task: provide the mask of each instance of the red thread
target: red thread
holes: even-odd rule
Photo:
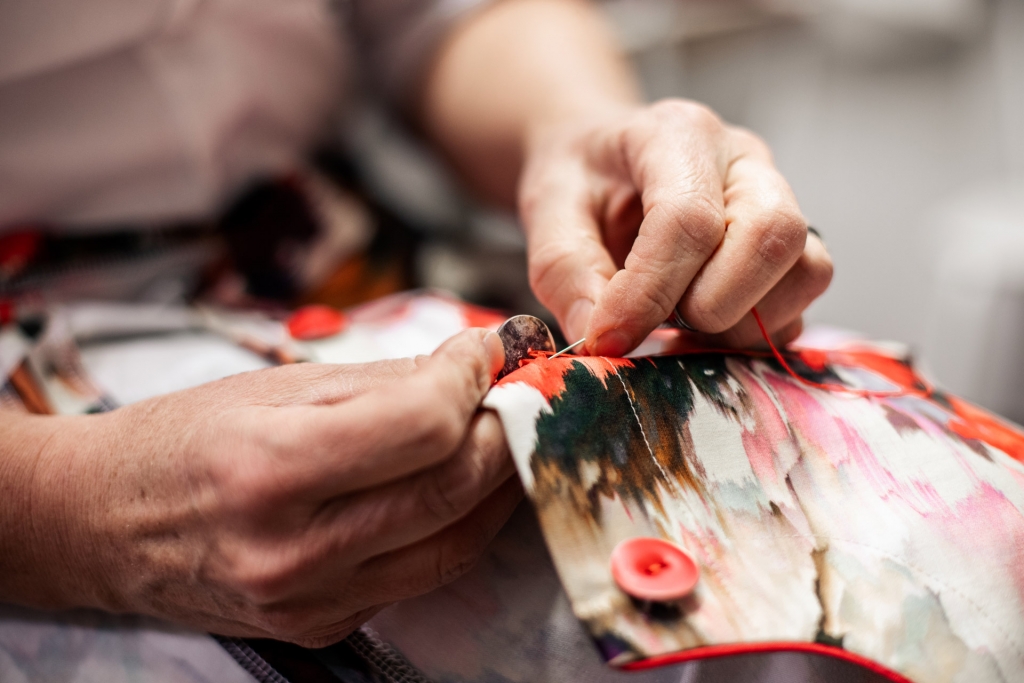
[[[894,390],[890,391],[858,389],[848,387],[841,385],[828,385],[809,380],[799,375],[793,370],[772,341],[757,310],[754,307],[751,311],[763,337],[775,358],[790,376],[804,384],[821,390],[845,393],[861,397],[871,397],[882,398],[904,396],[910,395],[924,397],[932,396],[933,388],[927,385],[923,390],[907,389]]]
[[[802,384],[821,390],[852,395],[860,397],[887,398],[906,396],[929,398],[934,395],[934,387],[908,369],[904,368],[923,387],[919,389],[908,387],[896,390],[879,390],[857,389],[838,384],[825,384],[806,379],[795,372],[772,341],[757,310],[753,308],[751,313],[760,330],[762,337],[770,349],[770,353],[761,351],[706,347],[699,346],[670,351],[679,355],[715,353],[760,358],[772,356],[778,361],[788,375]],[[823,370],[830,356],[829,351],[810,348],[796,349],[803,360],[816,370]],[[521,367],[534,361],[548,358],[552,353],[540,351],[531,351],[529,359],[525,359],[520,362]],[[899,380],[887,375],[883,371],[882,375],[895,384],[902,385]],[[574,358],[576,354],[565,354],[562,358]]]

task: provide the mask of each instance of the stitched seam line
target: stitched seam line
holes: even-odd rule
[[[619,381],[623,388],[625,394],[630,406],[636,422],[641,433],[648,451],[653,461],[665,479],[667,485],[672,485],[673,481],[656,457],[641,422],[637,411],[628,389],[624,381],[615,368],[605,357],[601,359],[608,365],[611,372]]]

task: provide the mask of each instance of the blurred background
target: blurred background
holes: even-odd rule
[[[642,77],[648,98],[683,96],[707,103],[730,122],[751,128],[768,141],[811,223],[821,231],[836,262],[831,290],[810,310],[809,320],[908,343],[941,385],[1024,423],[1024,0],[605,0],[604,7]],[[414,256],[419,283],[451,289],[472,300],[524,310],[536,310],[526,284],[521,238],[513,217],[475,207],[461,196],[435,159],[371,106],[363,108],[345,140],[372,192],[425,235]]]

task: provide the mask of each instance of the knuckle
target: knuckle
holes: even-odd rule
[[[475,566],[478,559],[478,554],[460,557],[448,562],[441,570],[439,577],[439,585],[445,585],[462,576]]]
[[[492,465],[504,463],[510,455],[504,430],[496,414],[492,412],[486,412],[481,414],[479,421],[474,429],[471,441],[471,457],[466,460],[474,467],[473,472],[477,479],[483,479]]]
[[[269,608],[261,611],[259,618],[259,626],[276,639],[288,642],[296,642],[304,640],[304,621],[293,612],[277,608],[271,609]]]
[[[464,331],[447,342],[435,356],[440,365],[435,372],[429,374],[431,389],[439,400],[445,397],[472,401],[473,407],[490,385],[490,369],[491,357],[485,341],[485,333],[477,328]]]
[[[678,302],[667,293],[661,283],[651,276],[640,279],[641,286],[636,288],[635,295],[640,301],[641,307],[651,310],[662,320],[669,317]]]
[[[806,238],[806,222],[800,214],[787,207],[777,207],[767,211],[765,219],[754,228],[754,236],[757,241],[757,254],[766,265],[771,268],[787,267],[796,261],[804,250]]]
[[[472,536],[469,540],[463,539],[445,546],[439,554],[435,574],[436,586],[443,586],[455,580],[473,568],[483,551],[485,543]]]
[[[687,219],[680,221],[680,229],[693,244],[698,252],[705,255],[710,255],[720,244],[726,230],[724,212],[721,207],[715,206],[710,198],[703,197],[696,210],[692,210]]]
[[[828,287],[832,280],[834,272],[834,266],[831,257],[825,252],[821,257],[802,259],[805,264],[805,275],[806,287],[815,297],[823,293]]]
[[[753,151],[766,158],[771,159],[771,153],[770,148],[766,142],[760,136],[748,129],[740,126],[729,126],[728,130],[735,147],[741,150]]]
[[[343,639],[381,610],[381,605],[359,608],[348,600],[332,596],[320,601],[313,607],[302,605],[270,605],[258,610],[256,616],[256,625],[272,637],[307,648],[327,647]]]
[[[331,624],[314,634],[306,634],[288,641],[306,649],[321,649],[335,644],[347,637],[379,610],[379,609],[365,610],[361,613],[352,616],[337,624]]]
[[[209,465],[206,474],[217,496],[216,505],[233,513],[239,513],[249,516],[256,516],[266,509],[268,504],[278,500],[287,489],[284,474],[276,462],[276,458],[270,457],[264,448],[255,448],[253,453],[239,454],[238,450],[227,449],[218,454]]]
[[[685,121],[688,125],[706,130],[721,130],[723,126],[721,119],[712,109],[701,103],[689,100],[674,98],[658,101],[651,106],[651,113],[656,119],[674,122]]]
[[[722,333],[732,327],[734,321],[729,318],[729,311],[725,304],[716,299],[708,300],[699,296],[690,302],[685,313],[686,320],[700,331],[713,334]]]
[[[660,200],[651,208],[655,220],[666,221],[686,250],[705,256],[710,255],[719,245],[725,232],[725,219],[724,206],[704,193],[690,191],[678,193]]]
[[[333,645],[342,640],[349,635],[351,631],[325,635],[309,636],[301,636],[297,638],[282,638],[304,649],[321,649]]]
[[[274,606],[261,610],[259,618],[260,627],[277,640],[288,642],[307,648],[319,648],[328,646],[344,638],[361,623],[356,621],[358,614],[336,621],[332,617],[331,610],[325,609],[322,603],[317,609],[293,606]]]
[[[304,543],[292,543],[288,544],[255,542],[237,539],[228,549],[222,548],[215,577],[246,603],[270,615],[272,606],[288,598],[302,587],[305,577],[324,560],[323,546]]]
[[[325,610],[322,606],[317,610],[297,609],[288,610],[280,620],[275,620],[272,625],[277,628],[278,639],[287,641],[308,649],[318,649],[332,645],[345,638],[380,611],[382,606],[376,605],[360,609],[353,610],[350,605],[340,604],[330,601],[329,610]],[[340,615],[332,614],[340,610]]]
[[[292,573],[286,570],[263,553],[255,552],[245,552],[234,564],[230,582],[234,589],[247,603],[258,606],[270,605],[284,596],[292,581]]]

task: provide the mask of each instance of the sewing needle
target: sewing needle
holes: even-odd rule
[[[549,359],[553,359],[566,353],[570,351],[585,342],[586,338],[584,337],[562,350],[549,357]]]

